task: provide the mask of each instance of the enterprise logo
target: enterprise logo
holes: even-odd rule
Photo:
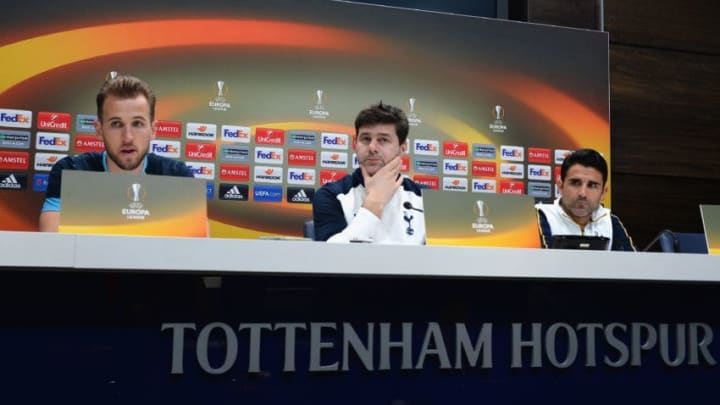
[[[535,182],[528,182],[528,194],[535,197],[546,198],[550,198],[552,193],[552,187],[551,183]]]
[[[439,174],[439,163],[437,159],[414,159],[414,171],[416,172],[432,174]]]
[[[94,115],[84,114],[78,114],[76,117],[76,121],[75,128],[77,132],[83,132],[90,133],[95,131],[95,122],[98,118]]]
[[[238,146],[223,145],[221,148],[221,161],[240,161],[245,162],[250,161],[250,151],[249,147],[245,146]]]
[[[294,146],[311,147],[315,147],[317,140],[317,135],[315,132],[307,131],[290,131],[289,134],[289,144]]]
[[[19,131],[3,129],[0,129],[0,148],[25,149],[29,149],[30,145],[30,139],[31,135],[29,131]]]
[[[18,128],[30,128],[32,124],[32,112],[26,110],[4,109],[0,109],[0,126]]]
[[[472,144],[472,153],[474,158],[491,159],[496,159],[496,149],[495,145],[489,144]]]
[[[282,186],[272,186],[256,185],[253,190],[253,200],[259,202],[282,202]]]

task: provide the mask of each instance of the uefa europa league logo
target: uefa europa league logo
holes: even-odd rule
[[[321,109],[323,105],[323,97],[324,91],[321,89],[317,89],[316,92],[317,101],[316,104],[316,108]]]
[[[215,84],[217,91],[216,95],[209,101],[208,106],[211,110],[220,111],[228,111],[231,107],[230,103],[227,102],[226,98],[228,95],[228,87],[225,81],[221,80],[217,80]]]
[[[316,119],[327,119],[331,113],[325,108],[324,101],[325,95],[323,89],[316,89],[315,91],[316,101],[315,105],[309,108],[308,111],[309,116]]]
[[[410,114],[414,114],[415,112],[415,105],[416,99],[413,97],[412,97],[408,99],[410,110]]]
[[[504,118],[504,109],[501,105],[497,105],[494,107],[493,114],[496,121],[502,121]]]
[[[422,123],[422,121],[418,116],[415,111],[416,104],[417,100],[415,97],[411,97],[408,99],[409,111],[407,115],[408,122],[410,126],[417,126]]]
[[[116,79],[118,76],[118,72],[116,71],[111,71],[107,73],[105,77],[105,81],[108,82],[108,81]]]
[[[225,93],[224,94],[225,86],[225,82],[223,81],[217,81],[216,83],[218,91],[217,96],[219,98],[220,98],[224,97]]]
[[[476,221],[476,223],[481,224],[487,223],[488,221],[486,217],[487,213],[487,207],[484,201],[482,200],[477,200],[474,209],[477,216]]]
[[[142,185],[138,183],[134,183],[131,185],[132,195],[132,202],[136,203],[140,202],[140,193],[142,186]]]

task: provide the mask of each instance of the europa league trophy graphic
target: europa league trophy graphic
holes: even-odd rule
[[[316,101],[315,105],[308,110],[309,115],[313,118],[320,119],[327,119],[330,114],[325,107],[324,102],[324,93],[325,93],[323,89],[317,89],[315,92],[316,97]]]
[[[477,200],[476,202],[475,211],[476,215],[477,213],[477,217],[475,221],[478,224],[484,224],[488,222],[488,221],[486,217],[486,206],[483,200]]]
[[[225,81],[219,79],[216,83],[217,92],[216,96],[210,100],[208,105],[210,109],[217,111],[228,111],[231,107],[230,103],[228,103],[226,98],[228,90]]]
[[[135,209],[139,209],[143,207],[143,205],[141,202],[142,194],[144,194],[144,190],[140,183],[132,183],[128,191],[128,196],[131,201],[129,207]]]
[[[507,126],[504,120],[505,113],[505,109],[499,104],[494,106],[492,113],[494,118],[494,122],[489,125],[489,127],[493,132],[498,133],[503,133],[507,130]]]
[[[409,109],[407,116],[409,125],[413,126],[417,126],[422,123],[422,120],[420,119],[415,111],[415,107],[417,99],[413,97],[412,97],[408,99]]]

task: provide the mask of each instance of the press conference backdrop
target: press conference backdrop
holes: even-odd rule
[[[210,2],[178,5],[159,0],[139,14],[125,3],[77,1],[63,5],[59,17],[49,22],[46,13],[17,11],[0,17],[6,34],[0,41],[0,56],[5,63],[0,81],[0,210],[2,230],[35,230],[50,167],[62,156],[103,149],[102,140],[93,136],[94,97],[109,70],[139,76],[149,82],[157,94],[158,138],[151,147],[153,153],[186,161],[199,178],[207,180],[211,237],[254,237],[265,235],[301,235],[303,222],[310,217],[313,190],[350,172],[358,165],[352,149],[354,117],[360,109],[380,100],[400,106],[408,113],[411,127],[403,171],[421,185],[450,192],[521,193],[551,200],[556,193],[552,182],[566,153],[583,146],[598,149],[610,160],[608,105],[608,37],[605,33],[361,4],[317,0],[299,2],[275,1]],[[47,10],[56,6],[29,1],[27,10]]]

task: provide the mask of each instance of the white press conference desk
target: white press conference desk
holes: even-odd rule
[[[609,280],[684,282],[720,282],[720,256],[683,254],[524,249],[412,246],[391,246],[360,244],[337,245],[310,241],[172,238],[56,234],[26,232],[0,232],[0,270],[38,269],[151,272],[165,271],[197,273],[202,275],[237,274],[363,276],[407,276],[414,277]]]

